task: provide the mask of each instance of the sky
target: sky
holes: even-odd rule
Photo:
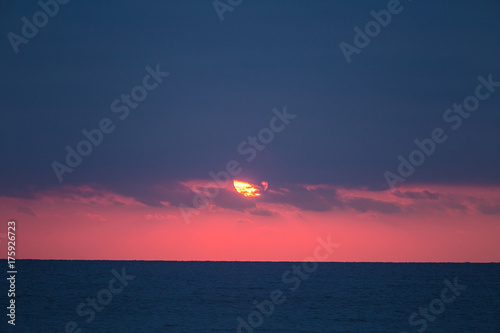
[[[55,259],[299,261],[311,256],[320,237],[340,245],[329,261],[460,262],[499,262],[500,245],[496,239],[500,231],[500,43],[500,4],[496,1],[286,1],[111,1],[103,3],[8,0],[0,4],[1,53],[0,148],[0,241],[5,247],[8,220],[16,220],[17,258]],[[251,183],[260,196],[246,197],[236,191],[233,180]]]

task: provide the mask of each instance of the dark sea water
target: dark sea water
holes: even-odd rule
[[[303,265],[303,263],[193,262],[93,261],[55,261],[17,260],[15,327],[7,324],[8,284],[6,278],[1,285],[2,315],[0,332],[239,332],[258,332],[421,332],[500,332],[500,264],[402,264],[380,263],[323,263]],[[409,324],[409,317],[415,312],[413,322]],[[2,267],[7,267],[6,261],[1,259]],[[419,314],[420,308],[428,313]],[[445,280],[452,285],[452,291]]]

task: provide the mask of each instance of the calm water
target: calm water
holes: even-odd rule
[[[7,325],[7,292],[9,288],[5,278],[2,287],[2,315],[1,332],[66,332],[112,332],[238,332],[243,332],[403,332],[500,332],[500,264],[394,264],[372,263],[321,263],[304,267],[299,263],[184,262],[88,261],[42,261],[26,260],[17,262],[16,299],[16,326]],[[414,315],[412,326],[408,318],[421,307],[429,313]],[[453,292],[443,280],[449,280],[453,286],[456,277],[458,285]],[[2,267],[6,267],[6,260],[1,260]],[[261,311],[254,304],[255,300]]]

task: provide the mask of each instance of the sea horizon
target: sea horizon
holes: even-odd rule
[[[60,259],[20,258],[15,259],[19,261],[23,260],[32,260],[65,261],[134,261],[173,262],[251,262],[274,263],[281,263],[279,262],[288,263],[286,262],[295,263],[304,262],[304,260],[296,260],[298,261],[290,260],[180,260],[158,259]],[[466,261],[462,262],[442,261],[431,261],[427,262],[423,261],[422,262],[414,261],[405,262],[403,261],[317,261],[314,260],[306,262],[325,263],[376,263],[387,264],[391,263],[398,264],[444,264],[442,263],[451,264],[491,264],[500,263],[500,262],[472,262]],[[9,259],[1,258],[0,260],[7,260]]]

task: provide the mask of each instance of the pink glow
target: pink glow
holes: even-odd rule
[[[401,187],[398,191],[375,192],[357,189],[334,188],[326,185],[305,185],[301,187],[309,191],[330,189],[336,190],[338,203],[328,210],[309,210],[300,208],[287,201],[266,200],[265,196],[252,207],[237,210],[211,204],[194,215],[190,224],[186,224],[177,208],[166,204],[160,207],[150,207],[131,198],[86,186],[76,188],[62,187],[56,190],[37,193],[34,199],[0,197],[0,219],[5,222],[5,230],[0,233],[0,242],[5,245],[6,222],[10,219],[17,220],[16,237],[16,258],[51,259],[194,260],[298,261],[310,256],[315,247],[317,237],[325,237],[330,234],[332,241],[341,244],[329,261],[451,262],[499,262],[500,244],[497,240],[500,230],[500,192],[498,187],[422,185]],[[269,195],[290,196],[295,190],[287,188],[276,189],[270,184]],[[188,183],[194,187],[201,183],[197,181]]]

